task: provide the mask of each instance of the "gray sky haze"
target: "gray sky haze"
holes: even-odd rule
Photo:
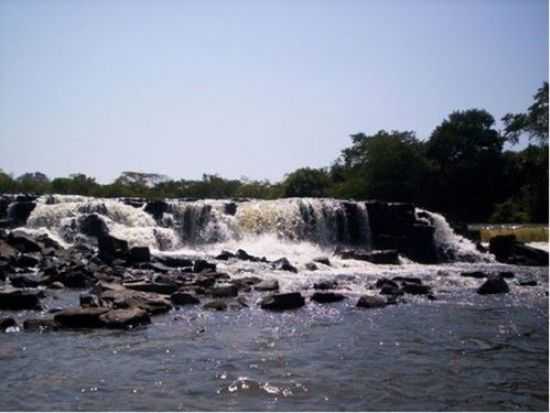
[[[198,178],[204,173],[216,173],[228,178],[279,179],[296,168],[328,166],[350,142],[349,135],[358,132],[372,133],[380,129],[413,130],[424,139],[453,109],[485,108],[498,119],[508,112],[526,111],[537,88],[548,78],[548,3],[543,0],[451,0],[331,1],[327,0],[143,1],[2,0],[0,8],[0,168],[17,176],[24,172],[42,171],[51,178],[81,171],[107,184],[125,170],[163,173],[174,178]]]

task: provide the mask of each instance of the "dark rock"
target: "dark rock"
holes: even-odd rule
[[[228,251],[224,250],[218,256],[214,257],[219,260],[223,260],[225,261],[236,257],[236,255]]]
[[[120,285],[103,283],[101,286],[95,286],[103,291],[99,292],[99,299],[101,305],[117,308],[128,308],[137,307],[142,309],[151,315],[160,314],[168,311],[173,307],[168,296],[159,294],[147,292],[138,291],[127,289]]]
[[[311,299],[316,302],[321,303],[329,303],[341,301],[345,299],[345,296],[341,294],[337,293],[329,292],[317,292],[312,295]]]
[[[33,318],[24,320],[23,325],[24,330],[30,330],[28,331],[37,330],[57,330],[58,326],[54,319],[46,319]]]
[[[157,273],[167,273],[173,270],[172,269],[172,268],[163,264],[155,262],[151,262],[143,265],[143,267],[139,267],[145,269],[149,269]]]
[[[200,304],[200,300],[196,297],[191,294],[184,292],[178,291],[171,295],[171,300],[174,305],[178,306],[191,305]]]
[[[40,302],[41,292],[37,290],[22,290],[10,288],[6,288],[1,290],[0,291],[0,309],[7,310],[21,310],[25,309],[38,310],[42,309]]]
[[[98,238],[99,257],[105,262],[112,263],[116,258],[125,259],[128,253],[128,245],[127,241],[118,239],[110,235],[105,235]]]
[[[86,235],[91,236],[98,238],[106,236],[110,233],[108,227],[104,221],[99,215],[95,214],[91,214],[81,217],[79,220],[79,224],[80,232]]]
[[[175,268],[191,267],[193,264],[192,260],[187,258],[168,255],[164,255],[160,256],[157,256],[155,259],[165,266]]]
[[[5,317],[7,318],[1,318],[0,321],[0,331],[5,331],[7,328],[12,327],[16,327],[17,325],[16,320],[10,317]]]
[[[203,306],[203,308],[208,310],[223,311],[227,310],[227,305],[228,304],[223,301],[219,300],[216,300],[205,303]]]
[[[305,300],[303,296],[298,292],[291,293],[277,294],[267,296],[262,299],[260,303],[261,308],[268,310],[278,311],[294,309],[299,308],[305,305]]]
[[[508,258],[512,255],[512,253],[514,246],[517,242],[516,236],[512,234],[510,235],[502,235],[493,237],[489,241],[489,249],[491,253],[495,255],[496,259],[499,261],[506,262]]]
[[[398,251],[396,250],[380,250],[365,252],[354,250],[344,250],[340,252],[342,259],[352,259],[365,261],[377,264],[399,264]]]
[[[262,258],[256,257],[249,254],[245,251],[239,248],[236,252],[235,257],[241,260],[244,260],[254,262],[266,262],[265,256],[264,258]]]
[[[196,273],[207,272],[215,272],[216,270],[216,264],[214,263],[208,263],[207,261],[203,260],[196,260],[193,267],[193,271]]]
[[[325,257],[317,257],[319,258],[314,258],[313,261],[319,263],[329,266],[331,266],[331,264],[329,258]]]
[[[231,297],[235,297],[238,295],[239,289],[236,285],[232,284],[227,284],[225,285],[220,285],[210,288],[209,293],[211,295],[214,297],[220,298]]]
[[[75,328],[94,328],[101,327],[103,323],[100,318],[100,316],[108,312],[109,308],[70,308],[59,312],[54,315],[54,320],[60,327]]]
[[[37,287],[45,281],[38,275],[32,274],[23,274],[21,275],[10,275],[10,281],[13,286],[19,288],[33,288]]]
[[[4,240],[0,240],[0,258],[7,260],[15,260],[15,259],[17,255],[18,251]]]
[[[479,271],[473,271],[471,272],[463,272],[462,271],[461,276],[470,278],[474,278],[478,279],[485,278],[488,276],[486,273]]]
[[[250,276],[249,277],[245,277],[236,279],[232,279],[231,282],[242,286],[250,286],[258,284],[263,281],[260,277]]]
[[[549,262],[549,256],[548,252],[535,248],[529,246],[517,241],[515,235],[512,234],[493,237],[490,241],[490,252],[495,255],[497,261],[517,265],[540,266],[548,266]]]
[[[387,302],[384,298],[376,296],[370,296],[366,295],[360,297],[356,305],[357,307],[366,308],[379,308],[387,306]]]
[[[36,203],[31,201],[22,201],[18,202],[12,203],[9,209],[9,217],[18,225],[22,225],[26,224],[28,218],[36,206]]]
[[[69,270],[69,271],[61,273],[56,277],[56,281],[62,282],[65,287],[78,289],[91,287],[95,282],[95,280],[93,276],[84,270]]]
[[[139,308],[129,308],[127,309],[119,309],[111,310],[105,313],[101,314],[99,318],[104,327],[116,329],[124,329],[140,325],[150,324],[151,322],[150,318],[147,312]]]
[[[324,281],[320,281],[313,284],[313,288],[319,290],[328,290],[337,288],[338,284],[336,281],[332,280],[322,280]]]
[[[53,281],[49,286],[49,288],[54,289],[61,289],[65,288],[64,284],[62,282],[58,281]]]
[[[310,262],[305,264],[306,269],[310,271],[316,271],[318,268],[316,264],[312,262]]]
[[[97,296],[89,294],[84,294],[79,296],[79,303],[81,307],[86,308],[95,307],[99,307],[99,304]]]
[[[379,293],[382,295],[394,296],[398,296],[403,295],[403,292],[399,287],[390,285],[391,284],[384,284],[381,288]]]
[[[516,281],[519,286],[537,286],[538,284],[538,283],[535,279],[526,277],[525,278],[521,278]]]
[[[381,278],[377,280],[375,286],[377,288],[382,288],[386,286],[388,287],[399,288],[398,284],[395,281],[387,279],[388,278]]]
[[[144,209],[144,211],[150,214],[151,215],[158,221],[162,220],[163,215],[164,213],[169,211],[169,206],[166,202],[158,200],[154,201],[148,202]]]
[[[21,252],[26,253],[41,252],[42,248],[38,242],[37,242],[29,236],[25,234],[21,233],[12,233],[8,237],[7,241],[9,245],[10,245]]]
[[[412,277],[397,276],[397,277],[392,278],[393,281],[403,283],[403,282],[410,283],[418,284],[422,284],[422,280],[420,278]]]
[[[123,286],[129,289],[139,291],[156,293],[169,295],[173,293],[178,290],[179,286],[174,283],[163,283],[143,281],[136,282],[129,282],[123,283]]]
[[[268,279],[270,280],[264,280],[261,282],[255,285],[255,290],[260,291],[272,291],[279,290],[279,285],[278,281],[273,279]]]
[[[416,283],[404,282],[401,286],[403,291],[406,293],[414,295],[425,295],[430,293],[431,291],[431,287],[424,285]]]
[[[237,204],[233,202],[229,202],[231,203],[225,203],[224,206],[224,213],[230,215],[235,215],[237,211]]]
[[[33,267],[37,266],[40,262],[40,257],[36,256],[37,255],[25,254],[21,254],[17,257],[16,262],[16,264],[21,267]]]
[[[481,285],[477,291],[477,293],[482,295],[489,294],[509,293],[509,288],[506,282],[503,278],[498,275],[490,275],[485,282]]]
[[[147,246],[141,247],[137,246],[139,247],[133,247],[129,250],[128,259],[128,264],[135,264],[145,262],[149,262],[151,258],[150,251],[148,247]]]
[[[503,278],[508,279],[514,278],[515,276],[513,272],[499,272],[499,274],[498,275]]]
[[[287,258],[284,257],[272,262],[272,268],[276,270],[288,271],[291,272],[296,273],[299,271],[292,265],[291,265]]]

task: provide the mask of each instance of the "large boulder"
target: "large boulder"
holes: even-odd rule
[[[548,252],[538,249],[530,247],[518,241],[517,240],[515,235],[511,234],[512,235],[502,235],[491,238],[489,242],[489,249],[492,254],[494,254],[497,261],[510,264],[534,266],[549,266],[549,256]]]
[[[148,213],[154,217],[156,221],[161,221],[164,213],[169,211],[169,206],[165,201],[159,200],[155,200],[157,201],[152,201],[147,203],[144,209],[144,211]]]
[[[200,300],[198,298],[191,294],[184,291],[178,291],[171,295],[171,300],[174,305],[179,306],[191,305],[200,304]]]
[[[320,303],[331,303],[341,301],[345,299],[345,296],[341,294],[332,292],[316,292],[311,296],[311,300]]]
[[[99,238],[100,237],[106,236],[110,233],[108,227],[102,218],[98,215],[94,213],[81,217],[79,220],[80,233],[81,232],[86,235],[95,237]]]
[[[128,245],[127,241],[116,238],[110,235],[103,235],[98,238],[98,242],[99,256],[102,260],[108,263],[112,263],[112,261],[118,258],[123,259],[127,258],[128,252]]]
[[[488,276],[487,280],[478,288],[477,293],[482,295],[491,294],[500,294],[509,292],[509,287],[505,280],[499,275],[493,275]]]
[[[99,298],[100,304],[106,307],[119,308],[129,308],[136,307],[145,310],[148,314],[153,315],[163,313],[169,311],[172,307],[169,296],[155,293],[131,290],[127,289],[120,285],[103,283],[97,287],[99,290]]]
[[[276,270],[286,271],[296,273],[299,271],[289,262],[290,261],[286,258],[284,257],[279,259],[272,262],[272,268]]]
[[[135,264],[144,262],[148,262],[151,260],[151,256],[150,252],[149,247],[145,246],[137,246],[133,247],[129,250],[128,259],[128,264]]]
[[[7,310],[22,310],[26,309],[35,310],[39,310],[42,308],[40,302],[41,292],[37,290],[24,290],[12,288],[5,288],[0,291],[0,309]]]
[[[279,311],[295,309],[299,308],[305,305],[305,300],[303,296],[298,292],[291,292],[293,293],[276,294],[270,295],[263,298],[260,303],[261,308],[266,310]]]
[[[36,206],[36,203],[31,201],[21,201],[19,202],[15,202],[10,205],[9,212],[9,217],[13,220],[16,225],[25,225],[28,218]]]
[[[10,233],[6,241],[13,247],[19,251],[23,253],[27,253],[42,252],[42,246],[35,240],[30,236],[23,233],[19,231]]]

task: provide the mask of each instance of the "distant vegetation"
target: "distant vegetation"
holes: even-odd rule
[[[413,131],[380,131],[372,135],[360,133],[351,135],[351,146],[345,149],[329,168],[301,168],[289,173],[282,182],[225,179],[216,175],[205,175],[199,180],[173,180],[161,175],[135,172],[125,172],[111,184],[99,185],[94,178],[79,173],[51,180],[41,172],[26,173],[16,178],[0,170],[0,192],[19,192],[77,194],[104,197],[135,197],[158,198],[170,197],[223,198],[244,197],[270,199],[282,197],[328,197],[413,202],[420,206],[445,213],[454,219],[469,222],[548,222],[548,84],[546,81],[534,96],[534,102],[525,113],[514,114],[510,113],[503,117],[504,130],[496,130],[494,117],[485,110],[475,109],[453,112],[437,127],[427,139],[419,140]],[[529,135],[529,145],[522,151],[503,150],[505,143],[516,144],[521,135]]]
[[[540,226],[525,226],[493,226],[482,228],[480,230],[480,237],[482,241],[487,242],[492,238],[499,235],[515,235],[518,240],[524,242],[548,242],[549,236],[548,227]]]

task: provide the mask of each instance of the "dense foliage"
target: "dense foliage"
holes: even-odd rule
[[[420,141],[412,131],[379,131],[371,136],[361,133],[351,135],[352,145],[344,150],[331,167],[318,169],[312,168],[301,168],[287,175],[282,182],[227,179],[214,175],[205,175],[199,180],[172,180],[165,176],[151,173],[124,172],[112,184],[100,185],[93,178],[80,173],[51,180],[41,172],[26,173],[16,178],[0,170],[0,192],[19,192],[77,194],[104,197],[133,197],[156,198],[174,197],[205,198],[229,198],[240,197],[272,199],[282,197],[329,197],[413,202],[421,206],[443,212],[455,219],[470,222],[548,222],[548,85],[546,81],[534,96],[534,102],[525,113],[505,115],[502,119],[504,127],[502,131],[496,130],[494,117],[485,110],[475,109],[453,112],[437,126],[427,139]],[[505,142],[515,146],[523,134],[529,136],[529,145],[521,151],[504,150]]]

